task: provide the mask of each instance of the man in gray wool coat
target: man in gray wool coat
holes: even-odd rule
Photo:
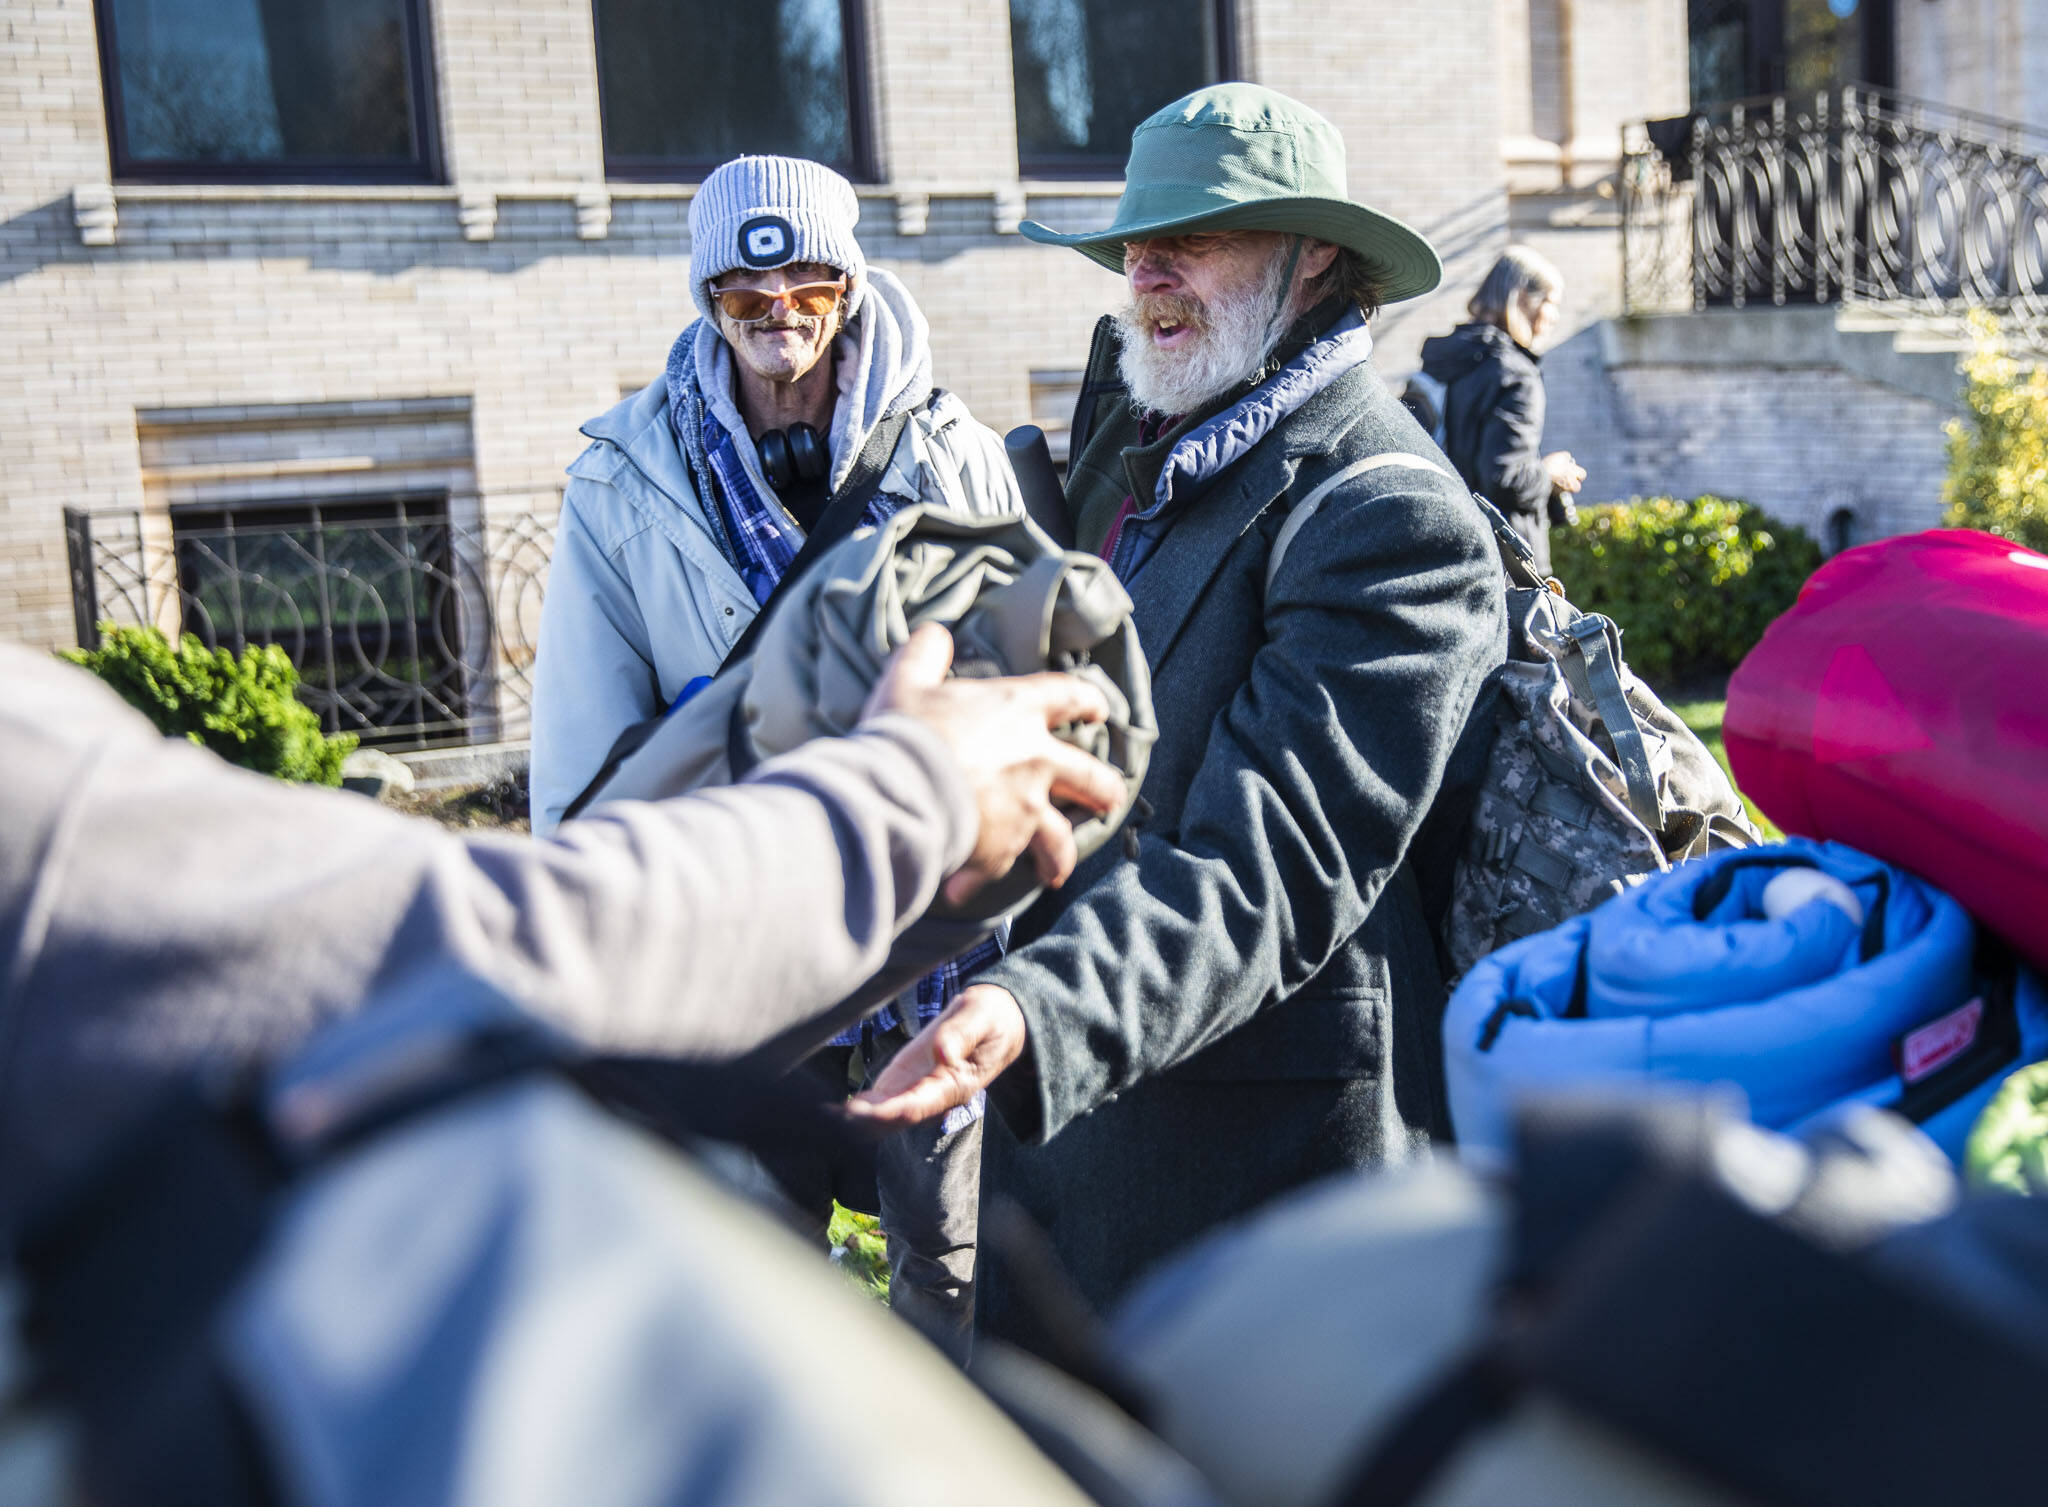
[[[1014,1198],[1042,1229],[1086,1298],[1105,1306],[1172,1248],[1310,1178],[1414,1157],[1446,1129],[1437,1028],[1445,995],[1431,928],[1481,762],[1479,701],[1506,652],[1502,575],[1487,527],[1455,473],[1373,370],[1367,318],[1385,303],[1430,292],[1442,275],[1434,250],[1409,228],[1348,198],[1343,140],[1325,119],[1283,95],[1245,83],[1190,94],[1138,126],[1114,224],[1071,236],[1026,223],[1023,233],[1125,273],[1130,302],[1098,328],[1073,432],[1068,505],[1077,545],[1108,558],[1131,593],[1162,727],[1143,791],[1152,813],[1133,854],[1112,844],[1020,920],[1013,948],[898,1056],[857,1107],[885,1123],[927,1118],[986,1086],[1001,1118],[985,1149],[984,1200]],[[997,1271],[979,1299],[984,1330],[1028,1341],[1036,1324]]]

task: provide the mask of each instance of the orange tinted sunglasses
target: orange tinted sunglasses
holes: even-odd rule
[[[777,302],[787,302],[793,312],[804,317],[819,317],[833,311],[846,290],[846,281],[808,283],[776,290],[749,288],[711,289],[711,295],[726,316],[740,323],[758,322],[768,317]]]

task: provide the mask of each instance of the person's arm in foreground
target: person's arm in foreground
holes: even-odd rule
[[[1304,985],[1366,918],[1424,816],[1470,707],[1503,642],[1498,570],[1484,535],[1465,512],[1398,494],[1353,496],[1320,512],[1296,541],[1266,603],[1267,641],[1253,661],[1251,678],[1216,721],[1173,842],[1147,832],[1135,862],[1117,865],[1072,902],[1048,933],[993,966],[893,1060],[852,1112],[886,1125],[923,1121],[987,1086],[1030,1046],[1029,1063],[992,1091],[1019,1136],[1040,1139],[1139,1079],[1185,1059]]]
[[[717,1057],[740,1053],[826,1011],[873,972],[943,886],[962,894],[1028,852],[1048,883],[1072,870],[1072,833],[1052,801],[1106,810],[1120,795],[1115,773],[1049,736],[1048,727],[1105,715],[1099,695],[1071,676],[1045,675],[998,681],[949,681],[950,638],[926,629],[892,663],[859,731],[770,760],[742,785],[667,801],[610,805],[545,842],[498,836],[463,837],[348,794],[307,791],[233,769],[199,750],[165,740],[81,672],[19,656],[18,693],[0,711],[0,747],[8,767],[35,771],[0,795],[0,816],[21,840],[0,866],[0,1018],[21,1048],[25,1019],[59,1031],[56,1014],[99,1013],[124,1052],[145,1058],[260,1048],[353,1009],[379,984],[436,958],[475,970],[540,1015],[603,1047]]]

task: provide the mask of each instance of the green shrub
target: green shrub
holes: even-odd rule
[[[326,737],[316,714],[295,697],[299,676],[288,655],[277,646],[250,646],[239,659],[225,649],[209,649],[189,633],[175,644],[156,628],[102,625],[99,648],[66,652],[60,656],[95,673],[169,736],[183,736],[244,767],[287,780],[333,786],[340,784],[342,763],[358,742],[354,734]]]
[[[1550,531],[1553,570],[1578,608],[1605,614],[1621,626],[1628,665],[1649,679],[1665,682],[1727,672],[1754,646],[1769,623],[1789,606],[1822,557],[1815,541],[1798,527],[1777,522],[1749,504],[1703,495],[1689,502],[1670,498],[1649,498],[1582,509],[1577,527]]]
[[[1946,524],[1984,530],[2037,550],[2048,551],[2048,369],[2024,366],[2004,353],[1993,321],[1984,315],[1972,320],[1977,346],[1965,362],[1964,416],[1947,425],[1949,473],[1944,492]]]

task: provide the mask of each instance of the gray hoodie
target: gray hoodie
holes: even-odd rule
[[[971,793],[932,732],[904,716],[878,717],[849,738],[818,741],[763,765],[743,785],[672,800],[612,804],[553,841],[452,833],[349,793],[298,788],[234,768],[193,745],[167,739],[87,673],[12,645],[0,648],[0,1059],[0,1228],[108,1145],[169,1079],[202,1063],[255,1064],[287,1054],[321,1024],[357,1009],[375,989],[431,963],[476,974],[549,1023],[606,1048],[724,1059],[773,1041],[793,1062],[959,945],[956,927],[904,933],[971,849],[977,822]]]

